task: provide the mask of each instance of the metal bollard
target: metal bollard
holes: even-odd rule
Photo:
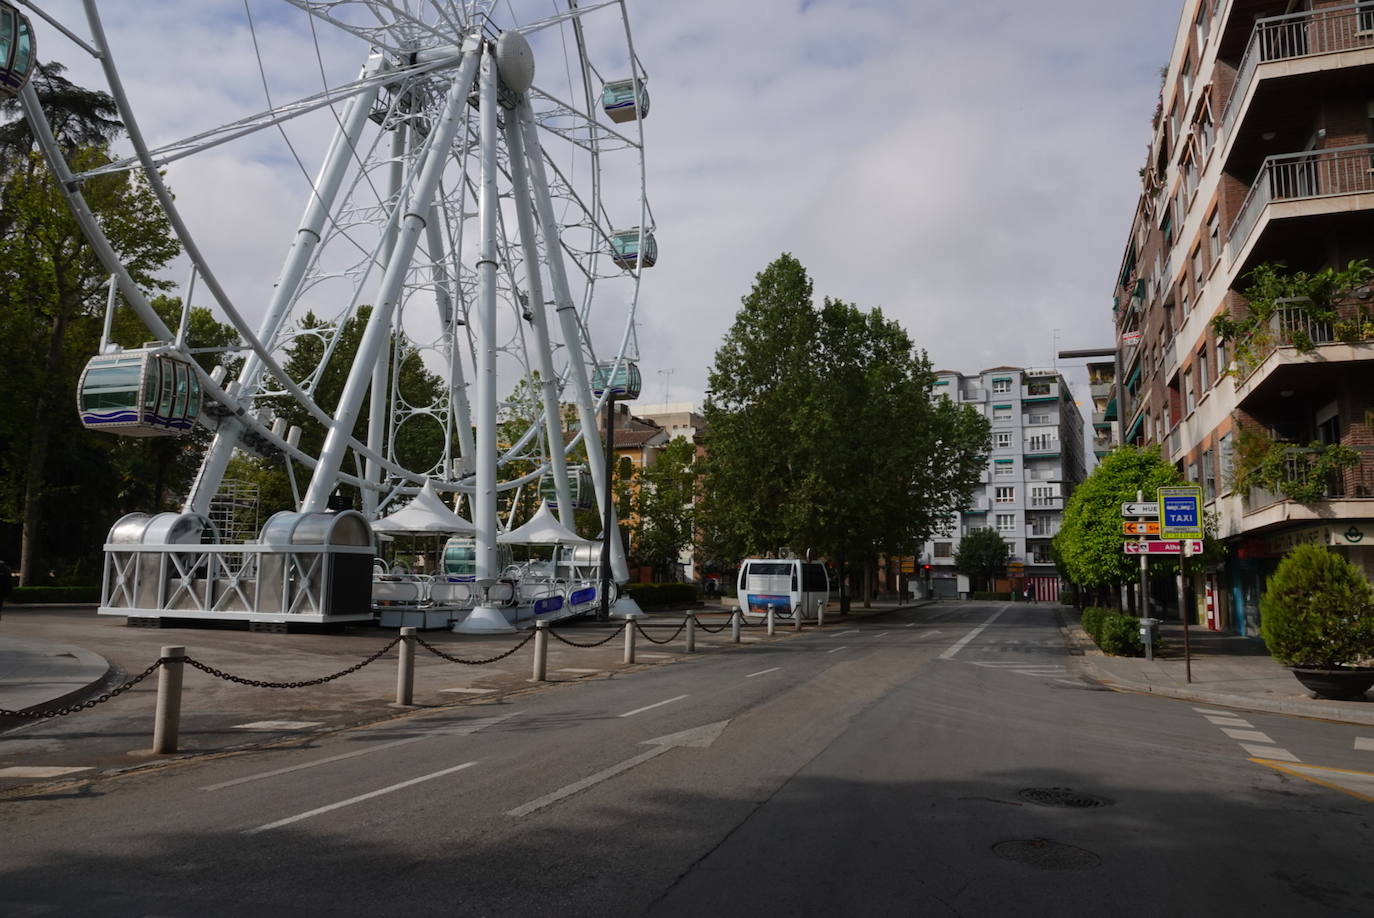
[[[824,600],[817,600],[817,628],[820,629],[824,627],[824,620],[825,604]]]
[[[731,618],[731,632],[732,642],[737,644],[740,643],[740,625],[742,614],[739,609],[736,609]]]
[[[771,637],[775,635],[775,611],[773,607],[769,605],[767,615],[767,634]]]
[[[414,669],[416,627],[402,627],[400,631],[396,699],[396,705],[413,705]]]
[[[153,752],[157,754],[169,754],[177,751],[182,688],[186,651],[184,646],[163,646],[161,650],[161,657],[168,660],[160,667],[156,705],[153,746]]]
[[[688,614],[685,628],[686,638],[686,653],[695,653],[695,630],[696,620],[694,615]]]
[[[636,625],[634,620],[626,618],[625,623],[624,663],[631,664],[635,662],[635,637]]]
[[[546,681],[546,671],[548,640],[548,633],[549,621],[540,619],[536,624],[536,629],[534,639],[534,653],[532,681],[539,682]]]
[[[802,620],[804,612],[804,608],[800,605],[792,610],[794,625],[794,631],[799,632],[803,630],[803,624]]]

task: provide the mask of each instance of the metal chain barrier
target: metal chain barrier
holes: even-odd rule
[[[604,639],[593,643],[582,643],[576,642],[564,637],[552,628],[548,629],[550,634],[563,643],[573,647],[586,648],[593,648],[606,644],[620,634],[625,628],[628,623],[628,620]]]
[[[719,627],[712,629],[694,615],[692,617],[696,622],[697,626],[707,633],[714,634],[722,631],[729,626],[729,621],[724,622]]]
[[[498,655],[484,659],[476,660],[466,660],[448,654],[417,636],[414,639],[418,645],[435,655],[449,662],[466,665],[483,665],[496,662],[510,656],[521,649],[535,637],[535,632],[531,631],[526,637],[510,649]]]
[[[52,710],[36,711],[14,711],[0,708],[0,717],[13,717],[27,719],[44,719],[68,715],[80,711],[89,709],[110,700],[131,689],[147,678],[161,666],[168,662],[173,662],[168,658],[159,658],[140,674],[112,690],[85,702]]]
[[[191,657],[185,657],[183,661],[188,665],[214,677],[238,684],[254,687],[278,689],[300,688],[324,684],[355,672],[379,659],[403,640],[398,636],[375,653],[355,664],[334,674],[314,679],[290,682],[275,682],[251,679],[234,675],[207,665]]]
[[[638,632],[653,644],[663,645],[674,641],[683,631],[686,628],[687,620],[685,617],[677,629],[672,635],[662,640],[657,640],[648,633],[638,621],[634,621],[634,625]]]

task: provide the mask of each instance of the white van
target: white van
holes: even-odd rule
[[[799,610],[803,620],[817,619],[817,612],[829,599],[829,580],[825,566],[819,562],[790,559],[746,559],[740,566],[738,580],[738,596],[741,610],[748,617],[765,617],[771,607],[776,617],[790,618]]]

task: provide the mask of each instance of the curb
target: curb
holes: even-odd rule
[[[116,669],[106,658],[86,649],[72,645],[25,640],[25,644],[44,644],[43,650],[33,652],[36,657],[70,656],[74,658],[73,669],[82,668],[87,674],[76,673],[73,678],[87,681],[59,694],[13,709],[23,713],[60,708],[71,702],[83,699],[109,680],[116,673]],[[98,676],[91,678],[88,673],[99,672]],[[7,721],[14,718],[0,718],[0,722]],[[25,718],[26,723],[32,720]]]

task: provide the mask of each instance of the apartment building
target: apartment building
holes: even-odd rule
[[[1011,546],[1012,568],[999,588],[1020,591],[1029,584],[1039,600],[1057,600],[1059,583],[1049,544],[1060,528],[1065,501],[1085,475],[1083,421],[1067,381],[1058,370],[995,367],[971,376],[948,370],[936,372],[935,395],[976,406],[990,420],[993,441],[988,466],[968,508],[956,516],[924,546],[924,554],[931,566],[931,586],[936,595],[951,597],[961,590],[952,564],[961,537],[976,528],[994,528]]]
[[[1229,550],[1226,561],[1196,576],[1192,585],[1192,613],[1212,627],[1256,636],[1263,583],[1284,552],[1301,541],[1332,545],[1374,575],[1374,330],[1369,286],[1352,284],[1327,305],[1308,296],[1256,297],[1258,316],[1247,297],[1260,266],[1276,266],[1280,276],[1344,267],[1354,259],[1374,259],[1374,1],[1187,0],[1182,10],[1151,131],[1139,198],[1114,290],[1120,424],[1124,443],[1158,444],[1189,480],[1200,484]],[[1214,328],[1217,315],[1235,322],[1227,338]]]

